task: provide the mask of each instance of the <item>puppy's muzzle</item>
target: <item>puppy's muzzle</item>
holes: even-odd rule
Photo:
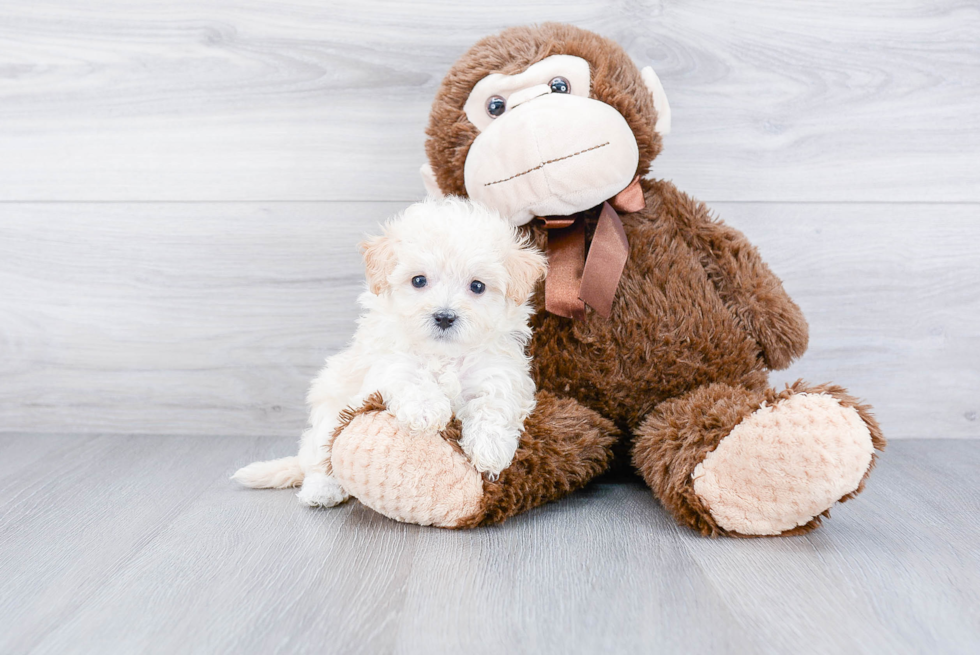
[[[457,318],[457,314],[455,312],[447,310],[441,310],[433,314],[433,318],[438,327],[442,330],[447,330],[453,325]]]

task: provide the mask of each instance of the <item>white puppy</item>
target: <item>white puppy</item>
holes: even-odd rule
[[[409,433],[443,430],[454,414],[463,426],[460,445],[476,469],[495,477],[512,462],[524,421],[534,406],[534,387],[524,349],[530,335],[528,298],[547,267],[545,258],[494,212],[461,199],[449,198],[415,203],[385,225],[383,234],[362,244],[369,289],[358,298],[363,311],[351,346],[330,358],[310,388],[311,426],[303,435],[298,456],[251,464],[237,471],[233,478],[246,486],[283,488],[303,483],[298,498],[309,506],[334,506],[349,496],[332,474],[330,446],[342,409],[360,406],[372,393],[380,392],[389,410]]]

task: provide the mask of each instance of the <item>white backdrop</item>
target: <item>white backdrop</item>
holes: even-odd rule
[[[419,175],[428,107],[443,73],[475,39],[509,25],[562,19],[617,39],[641,65],[654,65],[672,102],[674,125],[653,171],[703,200],[754,241],[811,320],[811,350],[799,363],[773,380],[835,381],[874,404],[888,437],[980,437],[980,11],[959,2],[723,2],[384,2],[193,0],[163,2],[9,0],[0,6],[0,431],[167,433],[214,435],[298,434],[303,427],[305,387],[325,356],[341,347],[350,334],[362,272],[354,244],[380,220],[423,195]]]

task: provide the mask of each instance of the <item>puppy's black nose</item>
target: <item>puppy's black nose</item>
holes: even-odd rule
[[[456,319],[457,317],[456,313],[448,310],[441,310],[432,315],[434,320],[440,329],[445,330],[450,328]]]

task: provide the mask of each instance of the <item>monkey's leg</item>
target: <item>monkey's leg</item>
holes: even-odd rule
[[[831,385],[810,386],[800,381],[781,393],[771,389],[762,392],[716,383],[662,403],[646,418],[636,434],[632,460],[657,497],[678,522],[707,535],[753,536],[802,534],[816,528],[834,503],[848,500],[862,491],[875,459],[874,449],[883,449],[886,443],[870,411],[839,387]]]
[[[485,480],[470,464],[458,445],[459,423],[455,419],[442,436],[411,436],[401,430],[377,399],[346,416],[334,442],[332,458],[334,474],[346,490],[368,507],[399,521],[450,528],[466,528],[499,523],[519,513],[567,495],[607,469],[612,459],[612,445],[619,435],[612,423],[572,400],[559,398],[547,392],[538,392],[536,409],[525,423],[525,429],[512,464],[494,481]]]

